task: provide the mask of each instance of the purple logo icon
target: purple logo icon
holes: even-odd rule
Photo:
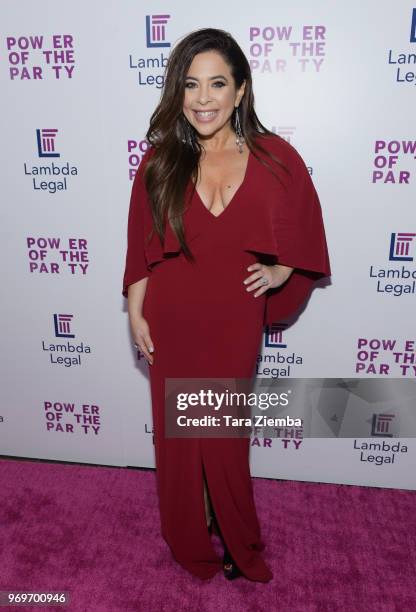
[[[414,43],[415,41],[416,43],[416,8],[413,8],[412,13],[411,27],[410,36],[410,42]]]
[[[38,153],[39,157],[60,157],[60,153],[55,152],[55,140],[58,130],[56,129],[37,129],[36,132],[37,139]]]
[[[165,27],[167,23],[170,18],[170,15],[164,14],[159,14],[155,15],[146,15],[146,41],[147,47],[171,47],[170,42],[166,42],[166,36]]]
[[[73,315],[67,314],[53,314],[54,319],[55,337],[61,337],[74,338],[75,334],[70,334],[70,324],[73,318]]]
[[[291,141],[291,136],[293,136],[295,130],[295,126],[279,126],[277,129],[273,126],[271,130],[273,132],[285,139],[286,141],[290,143]]]
[[[283,342],[283,333],[282,335],[283,330],[287,328],[287,324],[274,324],[270,326],[266,326],[265,343],[265,347],[278,348],[286,348],[287,344]]]
[[[377,437],[393,437],[393,433],[389,433],[389,428],[391,423],[394,418],[395,414],[373,414],[372,420],[371,435]]]
[[[390,247],[389,260],[394,261],[413,261],[413,257],[409,253],[411,244],[416,234],[412,233],[398,232],[400,233],[392,233],[391,236]]]

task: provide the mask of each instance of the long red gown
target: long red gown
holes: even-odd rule
[[[279,321],[293,313],[307,298],[317,279],[331,274],[320,203],[306,166],[294,147],[278,136],[266,136],[260,142],[286,164],[292,174],[291,179],[274,164],[274,168],[282,178],[284,186],[250,152],[244,181],[220,216],[215,216],[207,209],[190,181],[185,198],[186,208],[183,218],[186,238],[195,258],[195,263],[187,262],[168,223],[163,247],[155,233],[149,246],[143,242],[153,224],[143,177],[145,164],[153,149],[146,152],[134,179],[131,195],[128,223],[128,242],[122,294],[126,297],[128,285],[148,276],[148,281],[143,306],[143,315],[148,322],[154,346],[154,364],[149,366],[151,389],[157,483],[162,534],[177,562],[193,574],[204,579],[213,577],[222,567],[222,561],[214,551],[206,523],[203,488],[203,470],[215,514],[225,541],[241,572],[250,580],[268,582],[273,576],[261,553],[265,546],[256,512],[249,466],[249,438],[164,438],[164,378],[248,378],[253,376],[265,325]],[[246,268],[265,256],[275,256],[272,261],[296,268],[285,285],[254,298],[254,291],[247,292],[243,280],[250,275]]]

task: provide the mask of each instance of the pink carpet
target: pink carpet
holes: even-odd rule
[[[71,601],[68,607],[16,607],[9,610],[67,610],[71,612],[184,611],[254,611],[309,612],[358,611],[369,612],[416,611],[416,493],[412,491],[259,479],[254,479],[256,503],[267,547],[264,555],[274,574],[274,579],[265,585],[240,578],[228,583],[220,573],[213,580],[204,582],[190,575],[173,561],[169,550],[160,535],[154,470],[98,467],[30,461],[0,460],[0,481],[2,497],[0,508],[0,590],[65,590],[70,592]],[[221,552],[219,541],[214,536],[214,543]]]

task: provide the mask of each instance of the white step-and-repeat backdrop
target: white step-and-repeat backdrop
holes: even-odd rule
[[[171,49],[179,38],[200,27],[219,27],[233,34],[251,62],[257,113],[265,125],[291,142],[303,156],[321,199],[333,275],[331,283],[314,291],[307,307],[291,326],[283,322],[265,332],[263,349],[258,358],[258,377],[344,377],[415,378],[416,372],[414,315],[416,274],[415,162],[416,6],[414,0],[337,3],[327,0],[288,2],[270,0],[244,5],[235,0],[225,3],[213,0],[198,7],[189,2],[98,1],[62,3],[48,1],[3,0],[1,5],[2,229],[2,363],[0,454],[76,462],[154,467],[148,364],[132,347],[125,301],[121,294],[131,182],[147,144],[144,139],[150,116],[160,97],[165,65]],[[276,439],[252,438],[251,460],[253,476],[416,489],[415,439],[380,437],[380,431],[388,434],[389,421],[376,411],[368,423],[368,438],[303,439],[301,430],[287,429]]]

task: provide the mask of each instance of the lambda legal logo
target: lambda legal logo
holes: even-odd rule
[[[155,15],[146,15],[146,43],[148,48],[153,47],[171,47],[170,42],[166,41],[166,34],[165,27],[167,23],[170,18],[170,15],[164,14],[159,14]]]
[[[414,67],[415,62],[414,57],[414,48],[410,47],[409,50],[403,49],[398,50],[390,48],[387,52],[387,63],[390,65],[394,65],[395,71],[395,81],[402,85],[416,85],[416,75]],[[410,16],[410,31],[409,42],[414,44],[416,41],[416,8],[413,8]],[[407,36],[407,32],[403,36]]]
[[[73,317],[73,315],[69,314],[54,314],[53,316],[54,320],[55,336],[58,337],[74,338],[76,334],[69,333],[71,332],[70,327]]]
[[[287,324],[274,324],[270,326],[266,326],[265,343],[265,347],[278,348],[286,348],[287,344],[283,342],[283,330],[287,328]]]
[[[263,335],[264,341],[264,348],[275,349],[258,355],[256,366],[256,376],[271,378],[276,378],[291,377],[291,366],[303,365],[303,360],[302,356],[294,351],[290,352],[282,349],[287,349],[288,345],[283,339],[283,331],[288,327],[288,323],[273,323],[275,324],[265,326],[265,331]]]
[[[284,139],[288,142],[290,143],[291,141],[291,137],[294,133],[296,128],[295,126],[280,126],[276,129],[275,125],[271,129],[271,131]]]
[[[413,242],[416,235],[415,233],[408,233],[401,232],[397,233],[392,233],[391,236],[389,258],[389,260],[394,261],[413,261],[414,257],[410,253],[410,248]]]
[[[416,8],[413,8],[412,15],[411,26],[410,37],[410,41],[411,43],[415,43],[416,41]]]
[[[390,426],[395,416],[394,414],[373,414],[372,419],[371,435],[377,437],[393,437],[393,433],[390,432]]]
[[[50,364],[60,366],[67,367],[65,368],[84,365],[82,361],[86,355],[90,355],[92,351],[91,347],[84,342],[78,340],[76,344],[71,339],[75,338],[75,334],[71,333],[72,314],[67,314],[55,313],[53,317],[55,337],[60,339],[52,342],[42,338],[42,351],[48,355]]]
[[[60,153],[56,152],[55,147],[55,141],[58,129],[37,129],[36,131],[38,152],[39,157],[60,157]]]

